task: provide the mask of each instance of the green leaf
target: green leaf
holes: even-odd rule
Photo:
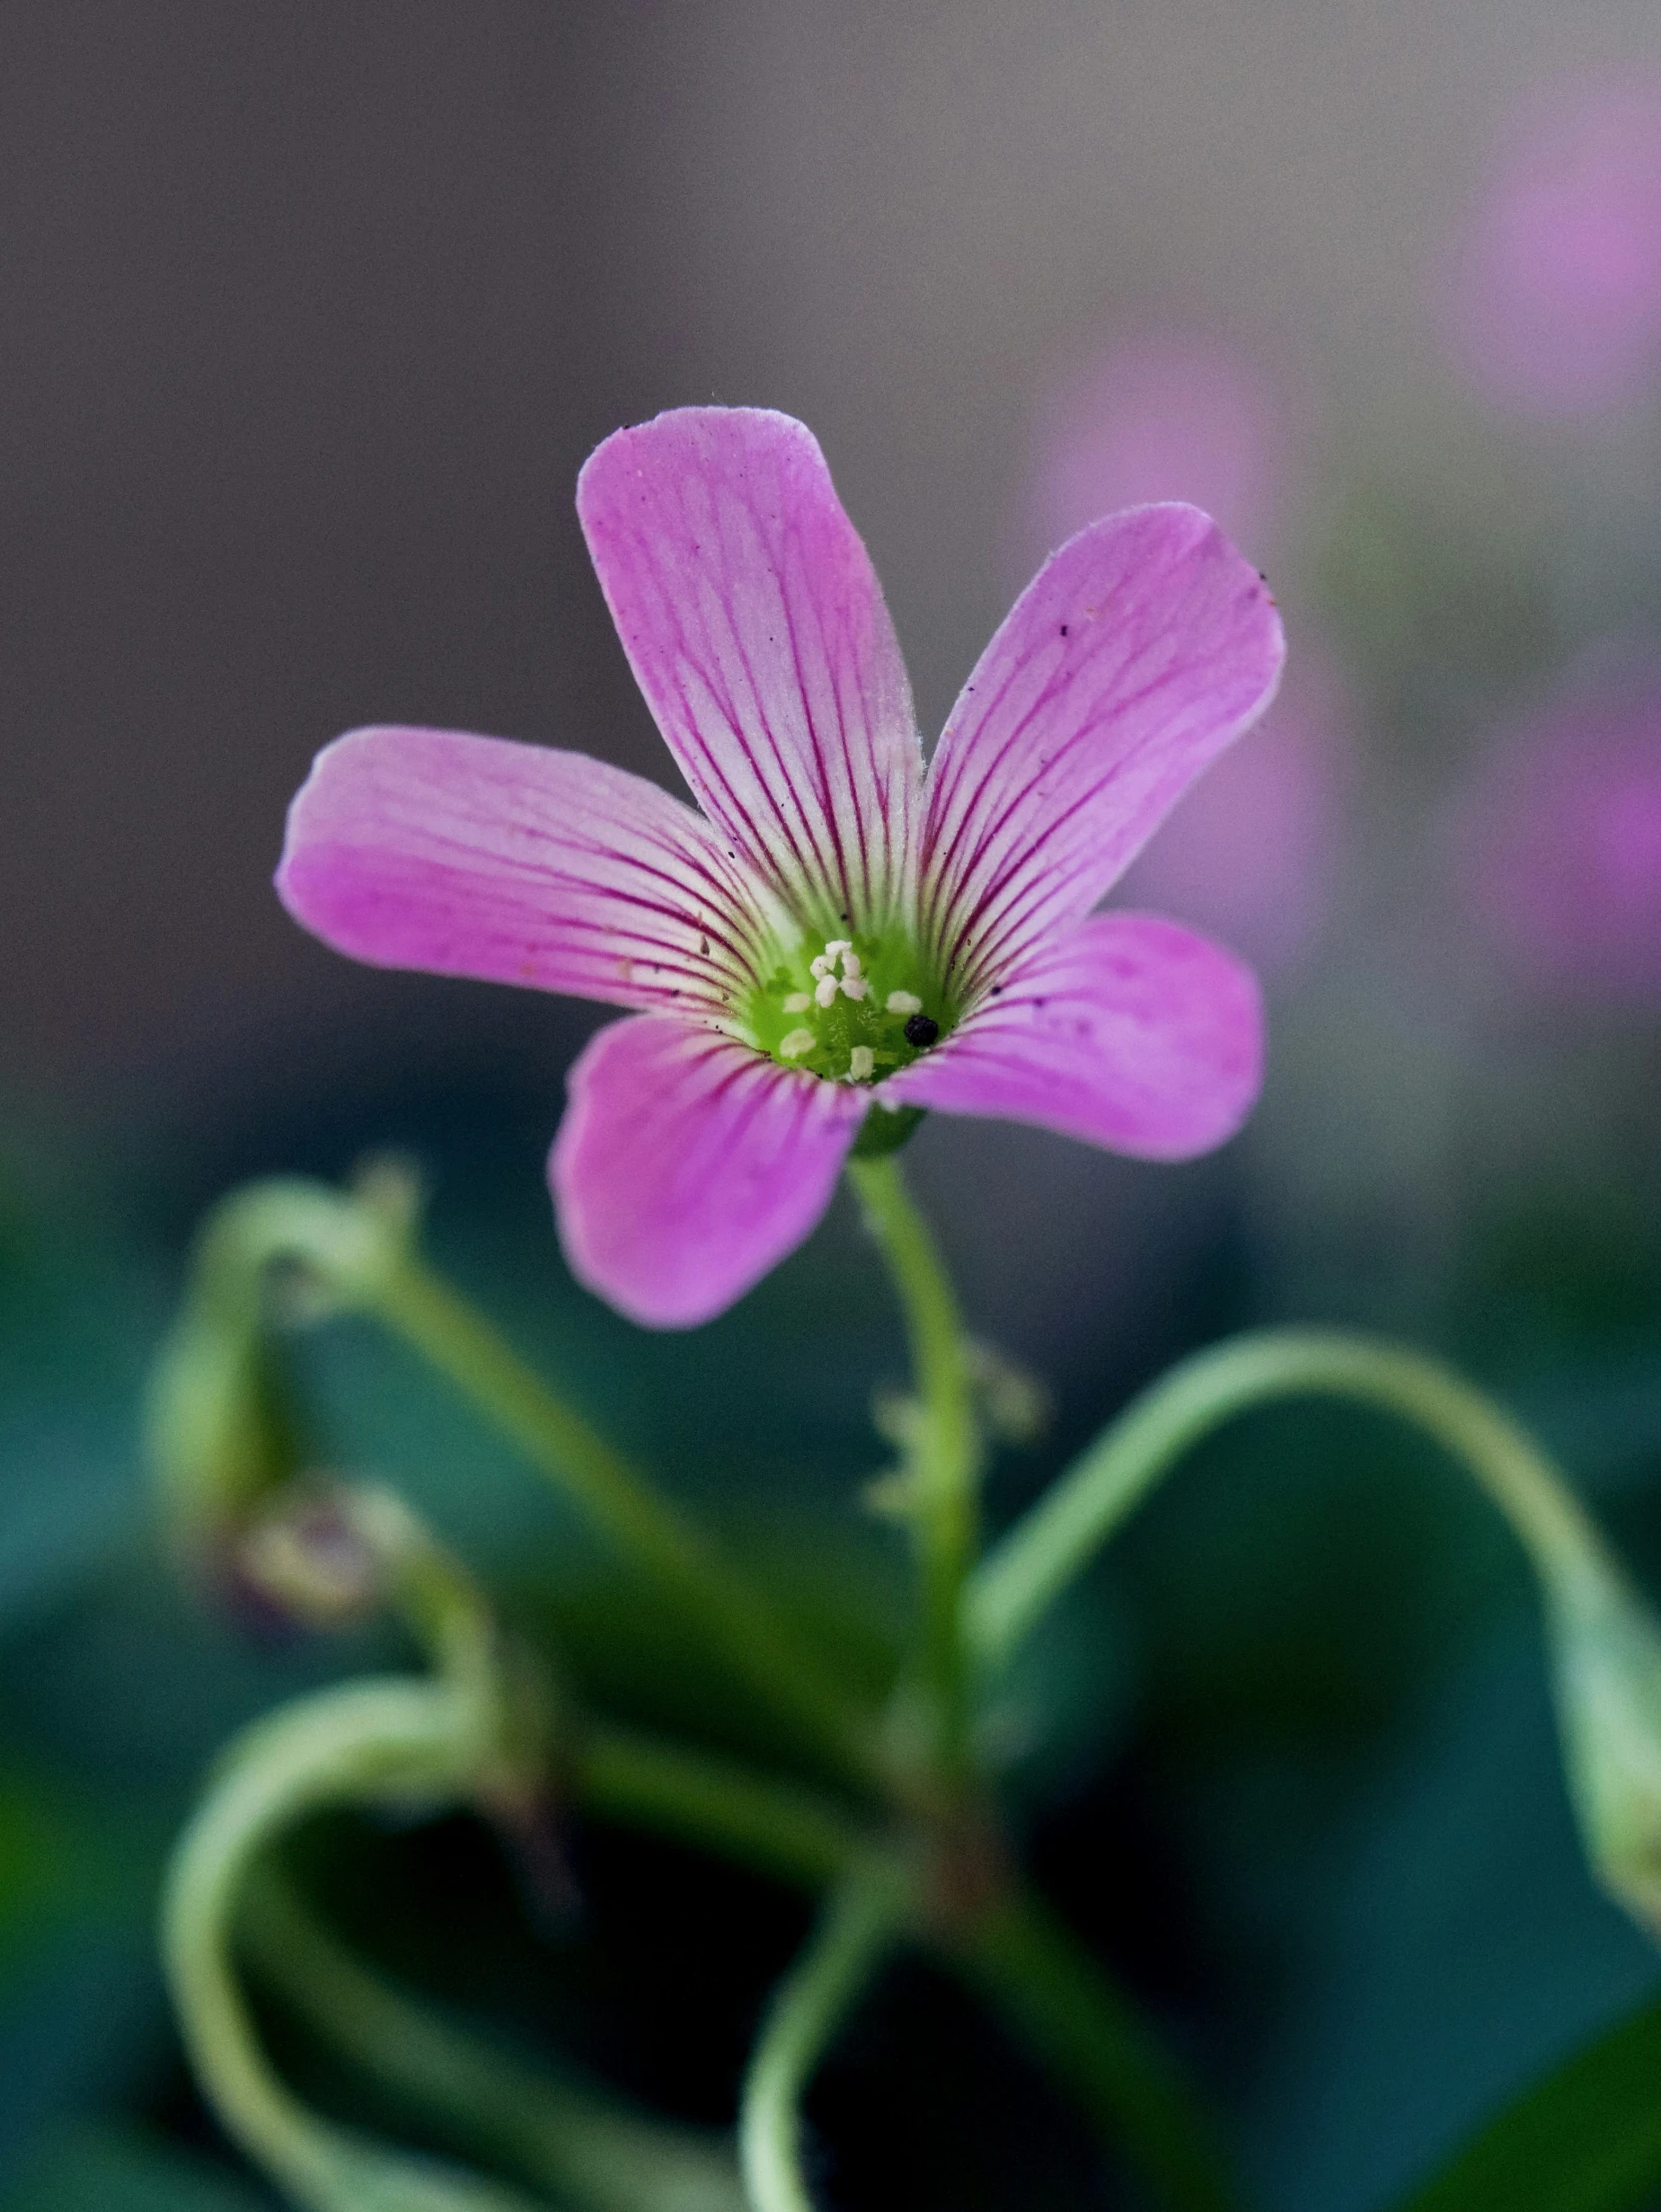
[[[270,2200],[242,2183],[229,2168],[138,2135],[96,2133],[71,2138],[37,2160],[11,2204],[11,2212],[263,2212]]]
[[[1661,2193],[1661,2008],[1660,1998],[1603,2034],[1529,2087],[1461,2148],[1439,2173],[1398,2205],[1397,2212],[1638,2212]]]

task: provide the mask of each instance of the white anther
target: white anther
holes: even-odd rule
[[[817,1042],[814,1032],[803,1026],[787,1034],[781,1041],[778,1048],[779,1057],[787,1059],[798,1058],[812,1050]]]
[[[823,954],[814,958],[810,965],[810,973],[817,979],[821,979],[832,972],[835,962],[827,955]]]
[[[825,958],[833,961],[837,956],[844,955],[852,951],[852,942],[845,940],[834,940],[826,942],[825,951]]]
[[[813,1005],[813,996],[805,991],[789,994],[782,1002],[784,1011],[788,1013],[804,1013]]]
[[[889,993],[886,1003],[886,1009],[890,1014],[906,1017],[922,1012],[922,1000],[915,994],[902,990]]]
[[[861,1000],[866,996],[869,988],[866,979],[856,975],[844,979],[841,985],[842,992],[848,999],[856,1001]]]
[[[869,1081],[874,1076],[874,1053],[871,1047],[857,1046],[851,1049],[849,1071],[850,1079],[855,1082]]]
[[[857,977],[861,974],[862,966],[859,956],[850,948],[842,953],[842,968],[845,977]]]
[[[839,986],[836,977],[827,974],[821,977],[816,986],[814,996],[820,1008],[829,1008],[836,998]]]

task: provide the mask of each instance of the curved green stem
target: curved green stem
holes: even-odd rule
[[[871,1232],[882,1249],[902,1305],[920,1404],[919,1431],[909,1456],[911,1502],[920,1552],[923,1610],[921,1674],[933,1706],[939,1764],[950,1777],[961,1778],[968,1766],[969,1693],[960,1604],[979,1541],[980,1436],[975,1416],[966,1343],[957,1301],[929,1225],[910,1198],[896,1155],[850,1160],[847,1169]]]
[[[1154,2202],[1178,2212],[1226,2212],[1239,2198],[1213,2124],[1127,1998],[1034,1895],[1016,1893],[1001,1899],[970,1926],[950,1955],[958,1968],[1072,2096],[1112,2154],[1133,2168]]]
[[[813,1938],[774,1994],[745,2080],[740,2116],[741,2162],[753,2212],[815,2212],[800,2166],[801,2096],[819,2061],[904,1923],[910,1899],[894,1868],[870,1863],[852,1874],[830,1901]]]
[[[1335,1331],[1287,1330],[1246,1335],[1183,1362],[1138,1398],[981,1563],[965,1594],[965,1627],[976,1654],[990,1668],[1003,1664],[1100,1546],[1182,1456],[1210,1432],[1253,1406],[1288,1396],[1317,1395],[1357,1401],[1406,1420],[1434,1438],[1476,1478],[1513,1528],[1549,1587],[1560,1587],[1566,1575],[1608,1572],[1601,1538],[1544,1455],[1514,1421],[1441,1363],[1411,1351]]]
[[[232,1966],[233,1924],[260,1853],[286,1830],[326,1806],[490,1803],[521,1795],[547,1753],[538,1727],[526,1738],[512,1673],[501,1666],[491,1622],[466,1577],[388,1494],[353,1494],[361,1526],[390,1570],[394,1599],[432,1652],[438,1675],[360,1682],[303,1699],[239,1737],[177,1846],[165,1888],[162,1940],[172,1994],[195,2072],[228,2130],[297,2202],[317,2212],[525,2212],[495,2185],[390,2148],[313,2115],[270,2070]],[[700,1843],[812,1886],[838,1877],[868,1844],[851,1821],[811,1795],[624,1732],[590,1725],[565,1749],[564,1780],[584,1809]],[[409,2008],[385,2049],[377,2040],[390,2015],[340,1961],[291,1942],[282,1947],[290,1979],[323,1981],[301,2002],[322,2006],[339,2033],[357,2026],[361,2057],[410,2076],[457,2123],[538,2153],[541,2169],[613,2174],[610,2195],[594,2183],[585,2195],[604,2212],[638,2196],[620,2197],[625,2168],[642,2188],[651,2159],[628,2132],[579,2125],[576,2105],[521,2107],[522,2080],[501,2086],[484,2056],[471,2058]],[[698,2183],[713,2212],[730,2212],[732,2193],[713,2197]]]
[[[646,2118],[578,2084],[502,2052],[429,2011],[355,1957],[302,1905],[285,1883],[258,1881],[239,1922],[262,1977],[335,2049],[410,2107],[441,2120],[470,2148],[499,2159],[561,2204],[592,2212],[743,2212],[743,2196],[731,2149],[708,2134]]]
[[[170,1866],[163,1901],[163,1954],[175,2007],[195,2074],[230,2135],[308,2212],[529,2212],[523,2198],[455,2168],[406,2153],[326,2121],[303,2105],[271,2071],[234,1972],[230,1945],[235,1908],[255,1858],[273,1837],[314,1810],[341,1803],[386,1803],[463,1795],[480,1752],[478,1718],[465,1694],[449,1684],[391,1679],[365,1682],[314,1697],[247,1732],[232,1749],[218,1781],[183,1834]]]

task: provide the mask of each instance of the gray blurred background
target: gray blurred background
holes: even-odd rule
[[[285,805],[319,744],[358,720],[407,718],[580,746],[660,777],[669,772],[611,639],[571,513],[576,466],[613,425],[687,400],[769,402],[815,426],[889,591],[930,731],[1008,598],[1009,524],[1033,402],[1057,359],[1137,311],[1199,319],[1285,360],[1323,424],[1409,414],[1445,373],[1426,332],[1426,274],[1473,176],[1485,129],[1519,91],[1556,70],[1661,55],[1653,9],[1625,1],[1353,4],[806,5],[131,6],[9,0],[0,25],[0,710],[6,789],[0,824],[0,1052],[8,1084],[95,1107],[177,1100],[360,1052],[400,1024],[547,1029],[545,1010],[394,985],[329,957],[290,926],[268,891]]]

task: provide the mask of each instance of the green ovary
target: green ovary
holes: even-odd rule
[[[740,1017],[753,1044],[783,1066],[801,1068],[820,1078],[859,1084],[877,1084],[914,1061],[949,1033],[957,1016],[920,952],[907,941],[856,936],[805,940],[753,989]],[[906,1024],[920,1016],[937,1025],[938,1036],[922,1046],[907,1039]]]

